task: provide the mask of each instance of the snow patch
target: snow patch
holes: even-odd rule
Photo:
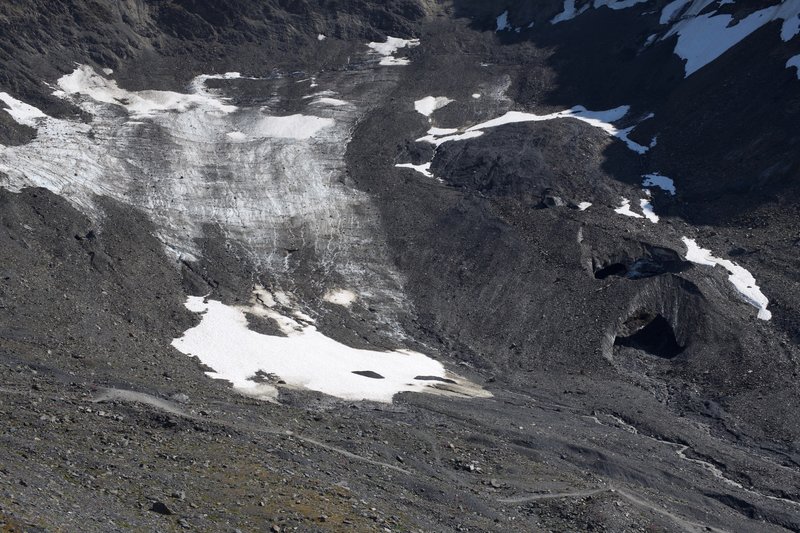
[[[650,222],[654,223],[658,223],[659,217],[655,214],[653,206],[649,199],[641,199],[640,202],[640,208],[641,208],[645,218],[647,218]]]
[[[702,248],[694,240],[683,236],[682,240],[687,249],[685,257],[689,262],[713,267],[718,265],[728,271],[730,281],[747,302],[758,309],[758,318],[762,320],[770,320],[773,314],[767,309],[769,301],[760,289],[751,273],[742,267],[731,261],[713,256],[710,250]]]
[[[507,10],[496,18],[496,32],[504,31],[513,29],[508,19],[509,14]]]
[[[660,17],[659,23],[663,25],[670,23],[681,10],[688,4],[693,0],[674,0],[665,6],[662,10]]]
[[[19,124],[31,127],[36,127],[40,120],[49,118],[47,115],[37,108],[16,99],[4,92],[0,92],[0,100],[9,107],[4,110]]]
[[[265,116],[260,120],[253,124],[253,130],[256,135],[260,137],[266,137],[292,139],[299,140],[308,139],[315,136],[323,129],[333,126],[334,119],[298,114],[286,116]]]
[[[578,204],[578,208],[580,211],[584,211],[586,210],[593,205],[591,202],[587,202],[583,201],[585,202],[581,202]]]
[[[785,42],[800,33],[800,0],[786,0],[779,4],[756,11],[735,23],[732,15],[727,14],[707,13],[700,16],[698,7],[704,8],[712,2],[700,1],[696,0],[680,21],[674,24],[661,40],[665,40],[677,34],[678,38],[674,53],[685,60],[685,76],[687,77],[713,61],[761,27],[774,20],[783,20],[781,37]],[[684,5],[679,5],[669,15],[670,20],[676,11]],[[662,21],[668,18],[662,11]]]
[[[226,137],[233,142],[243,142],[247,140],[247,135],[240,131],[234,131],[226,133]]]
[[[792,57],[788,60],[786,64],[786,68],[791,68],[793,67],[797,69],[796,74],[798,79],[800,79],[800,54],[799,54]]]
[[[323,297],[323,300],[333,304],[346,307],[350,307],[358,298],[357,294],[352,291],[344,289],[336,289],[327,291]]]
[[[640,3],[648,1],[649,0],[595,0],[586,4],[577,11],[574,0],[564,0],[563,11],[550,20],[551,24],[555,24],[572,19],[588,10],[590,7],[599,8],[604,6],[614,10],[626,9]]]
[[[236,106],[226,104],[219,98],[212,95],[201,88],[204,81],[215,77],[208,74],[194,79],[191,86],[196,93],[186,94],[169,91],[146,90],[134,92],[119,88],[116,82],[103,77],[96,73],[91,66],[81,65],[71,73],[61,77],[57,82],[59,89],[53,93],[59,97],[88,98],[96,102],[121,106],[132,116],[138,118],[150,117],[156,114],[170,111],[181,112],[197,107],[207,112],[216,112],[222,114],[229,114],[237,110]]]
[[[420,43],[419,39],[406,39],[391,37],[387,37],[386,43],[371,42],[366,45],[380,55],[384,56],[378,64],[386,66],[407,65],[411,62],[406,58],[398,58],[394,56],[397,51],[404,48],[410,48],[418,46]]]
[[[321,97],[311,102],[311,105],[323,105],[332,106],[336,107],[350,105],[347,101],[342,100],[328,97]]]
[[[437,147],[446,142],[457,141],[461,141],[476,138],[482,136],[484,132],[482,131],[470,131],[459,134],[448,134],[441,136],[434,133],[430,133],[429,129],[429,134],[416,140],[418,142],[427,142],[436,146]]]
[[[454,100],[441,96],[438,97],[428,96],[414,102],[414,106],[416,111],[421,114],[428,117],[435,111],[446,106]]]
[[[396,164],[395,167],[402,168],[408,168],[416,171],[420,173],[429,178],[433,178],[434,176],[430,171],[431,166],[432,162],[428,162],[423,164],[417,165],[410,163]]]
[[[613,123],[625,117],[629,110],[629,106],[622,106],[604,111],[590,111],[582,106],[576,106],[570,109],[545,115],[516,111],[510,111],[501,116],[467,128],[463,133],[455,134],[460,130],[431,128],[426,135],[416,141],[427,142],[438,146],[445,142],[466,140],[480,136],[487,129],[515,123],[544,121],[565,118],[573,118],[603,130],[609,135],[617,138],[624,142],[632,151],[643,154],[650,148],[639,144],[628,138],[635,126],[620,130]]]
[[[580,10],[576,10],[575,4],[575,0],[564,0],[564,3],[562,12],[556,15],[550,22],[552,25],[572,19],[588,10],[590,6],[589,4],[584,5]]]
[[[247,307],[232,307],[217,301],[204,301],[203,297],[190,297],[185,304],[189,310],[202,313],[201,322],[171,344],[184,354],[195,356],[214,370],[207,372],[208,377],[229,381],[238,392],[256,397],[274,399],[276,391],[275,386],[264,382],[264,376],[280,379],[288,386],[316,391],[347,400],[367,400],[390,403],[396,393],[411,391],[475,397],[489,397],[489,393],[447,371],[441,363],[423,354],[408,350],[385,351],[355,349],[327,337],[310,324],[303,324],[284,316],[284,324],[290,324],[283,337],[266,335],[249,330],[245,312],[257,313],[265,309],[256,299]],[[379,378],[361,375],[354,372],[378,374]],[[265,310],[272,316],[278,313],[270,309]]]
[[[326,40],[327,37],[323,34],[318,34],[317,36],[317,40],[319,41],[323,41]]]
[[[676,188],[672,179],[657,173],[643,175],[643,180],[642,185],[645,187],[658,187],[673,196],[676,196]]]
[[[614,210],[616,213],[634,218],[643,218],[643,216],[635,212],[630,209],[631,201],[623,197],[622,200],[622,205]]]

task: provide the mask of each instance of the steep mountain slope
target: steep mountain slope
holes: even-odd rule
[[[2,438],[0,522],[33,530],[248,530],[791,531],[800,528],[799,412],[800,298],[798,251],[798,75],[794,60],[800,53],[800,1],[447,1],[206,2],[161,0],[30,2],[0,5],[0,220],[0,351]]]

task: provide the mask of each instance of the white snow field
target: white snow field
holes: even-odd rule
[[[385,66],[400,66],[407,65],[411,62],[406,58],[396,57],[396,53],[403,48],[410,48],[420,45],[419,39],[404,39],[393,37],[387,37],[386,43],[371,42],[366,45],[375,52],[383,56],[379,64]]]
[[[452,99],[442,96],[438,97],[428,96],[414,102],[415,111],[427,117],[431,116],[433,112],[444,107],[453,101]]]
[[[43,112],[36,108],[16,99],[4,92],[0,92],[0,101],[4,102],[8,107],[6,110],[17,123],[31,127],[37,127],[41,120],[49,118]]]
[[[416,171],[422,174],[427,177],[432,178],[435,176],[430,172],[430,170],[432,163],[428,161],[427,163],[416,165],[409,163],[396,164],[395,167],[402,168],[408,168]]]
[[[349,307],[358,300],[358,295],[353,291],[345,289],[334,289],[326,292],[323,298],[327,302],[346,307]]]
[[[755,279],[749,271],[729,260],[714,257],[710,250],[702,248],[694,240],[683,236],[682,240],[687,249],[685,259],[694,263],[713,267],[719,265],[729,273],[729,280],[747,302],[758,309],[758,318],[766,321],[771,319],[772,313],[767,309],[769,301],[761,291]]]
[[[658,223],[659,219],[658,215],[655,214],[653,206],[650,199],[640,199],[640,207],[643,213],[644,217],[648,219],[651,223]]]
[[[614,209],[615,212],[622,215],[634,218],[643,218],[643,215],[637,213],[631,210],[631,201],[623,197],[621,200],[622,203],[621,206]]]
[[[276,400],[278,391],[274,384],[266,382],[268,377],[285,382],[284,386],[316,391],[347,400],[369,400],[379,402],[391,402],[395,394],[408,391],[467,397],[488,397],[492,395],[479,387],[447,371],[441,363],[423,354],[407,350],[386,351],[351,348],[324,335],[313,325],[301,323],[270,308],[262,302],[263,298],[254,298],[249,307],[232,307],[217,301],[205,301],[203,297],[188,297],[186,308],[202,315],[201,323],[173,341],[173,346],[184,354],[195,356],[214,370],[206,374],[213,378],[228,380],[240,393],[267,400]],[[275,320],[285,336],[265,335],[249,330],[245,312]]]

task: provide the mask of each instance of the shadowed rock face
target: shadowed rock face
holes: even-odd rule
[[[666,0],[588,8],[553,25],[565,2],[397,1],[37,1],[0,5],[0,297],[0,438],[5,455],[0,473],[0,523],[47,529],[354,530],[715,530],[782,531],[798,529],[800,298],[797,246],[797,79],[785,60],[799,53],[800,38],[781,39],[782,19],[764,25],[689,77],[670,30],[678,19],[661,23]],[[357,349],[377,356],[419,352],[447,367],[413,369],[395,389],[434,392],[397,394],[378,405],[325,396],[324,345],[333,340],[345,358]],[[209,332],[193,346],[218,368],[170,347],[209,315],[187,311],[186,295],[198,311],[209,305],[236,310],[234,323],[250,338],[282,342],[313,327],[322,341],[310,352],[321,368],[293,364],[292,380],[257,359],[271,355],[251,346],[252,372],[235,364],[244,347],[232,330]],[[736,22],[777,3],[689,6],[676,17],[733,16]],[[359,359],[342,370],[356,386],[381,387],[396,377]],[[223,367],[269,395],[274,405],[241,396],[224,380]],[[757,318],[755,292],[768,298],[771,321]],[[729,259],[753,276],[749,287],[724,266]],[[646,175],[668,177],[675,189],[643,184]],[[419,101],[447,103],[429,113],[419,112]]]

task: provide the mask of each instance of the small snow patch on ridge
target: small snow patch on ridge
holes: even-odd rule
[[[47,115],[37,108],[16,99],[7,93],[1,91],[0,96],[0,101],[4,102],[8,107],[5,111],[19,124],[31,127],[36,127],[39,120],[48,118]]]
[[[421,114],[428,117],[435,111],[453,102],[453,100],[442,96],[436,97],[432,96],[428,96],[414,102],[414,106],[416,111]]]
[[[634,218],[643,218],[643,216],[635,212],[630,209],[631,201],[623,197],[621,206],[615,209],[616,213]]]
[[[496,18],[496,32],[498,32],[512,29],[512,27],[508,20],[508,16],[509,14],[507,10]]]
[[[407,65],[411,62],[405,58],[398,58],[393,55],[402,48],[410,48],[420,45],[419,39],[404,39],[392,37],[387,37],[386,43],[371,42],[366,45],[380,55],[385,56],[380,60],[379,64],[384,66],[403,65]]]
[[[417,165],[410,163],[396,164],[395,167],[402,168],[408,168],[416,171],[422,174],[427,177],[432,178],[435,176],[430,172],[432,162],[428,162],[423,164]]]
[[[799,54],[792,57],[788,60],[786,64],[786,68],[791,68],[793,67],[797,69],[796,74],[798,79],[800,79],[800,54]]]
[[[323,297],[323,300],[333,304],[342,306],[349,307],[356,301],[358,297],[356,293],[352,291],[343,289],[328,290]]]
[[[747,302],[758,309],[758,318],[766,321],[771,319],[772,314],[767,308],[769,301],[760,289],[751,273],[742,267],[731,261],[713,256],[710,250],[702,248],[694,240],[683,236],[682,240],[687,249],[685,259],[691,262],[712,267],[719,265],[728,271],[730,281]]]
[[[640,202],[640,206],[644,215],[650,222],[654,223],[658,223],[659,217],[655,214],[653,206],[649,199],[641,199]]]
[[[621,106],[613,109],[602,111],[590,111],[579,105],[570,109],[545,115],[516,111],[510,111],[501,116],[470,127],[460,134],[456,134],[457,130],[443,130],[435,128],[429,130],[428,135],[416,140],[427,142],[438,146],[445,142],[466,140],[482,135],[483,130],[509,124],[542,121],[566,118],[573,118],[603,130],[609,135],[617,138],[626,143],[629,149],[640,154],[644,153],[650,148],[639,144],[627,138],[635,126],[620,130],[612,123],[620,120],[627,115],[630,106]]]
[[[642,185],[645,187],[658,187],[673,196],[675,196],[676,192],[674,181],[671,179],[658,173],[649,174],[643,175],[643,180]]]

